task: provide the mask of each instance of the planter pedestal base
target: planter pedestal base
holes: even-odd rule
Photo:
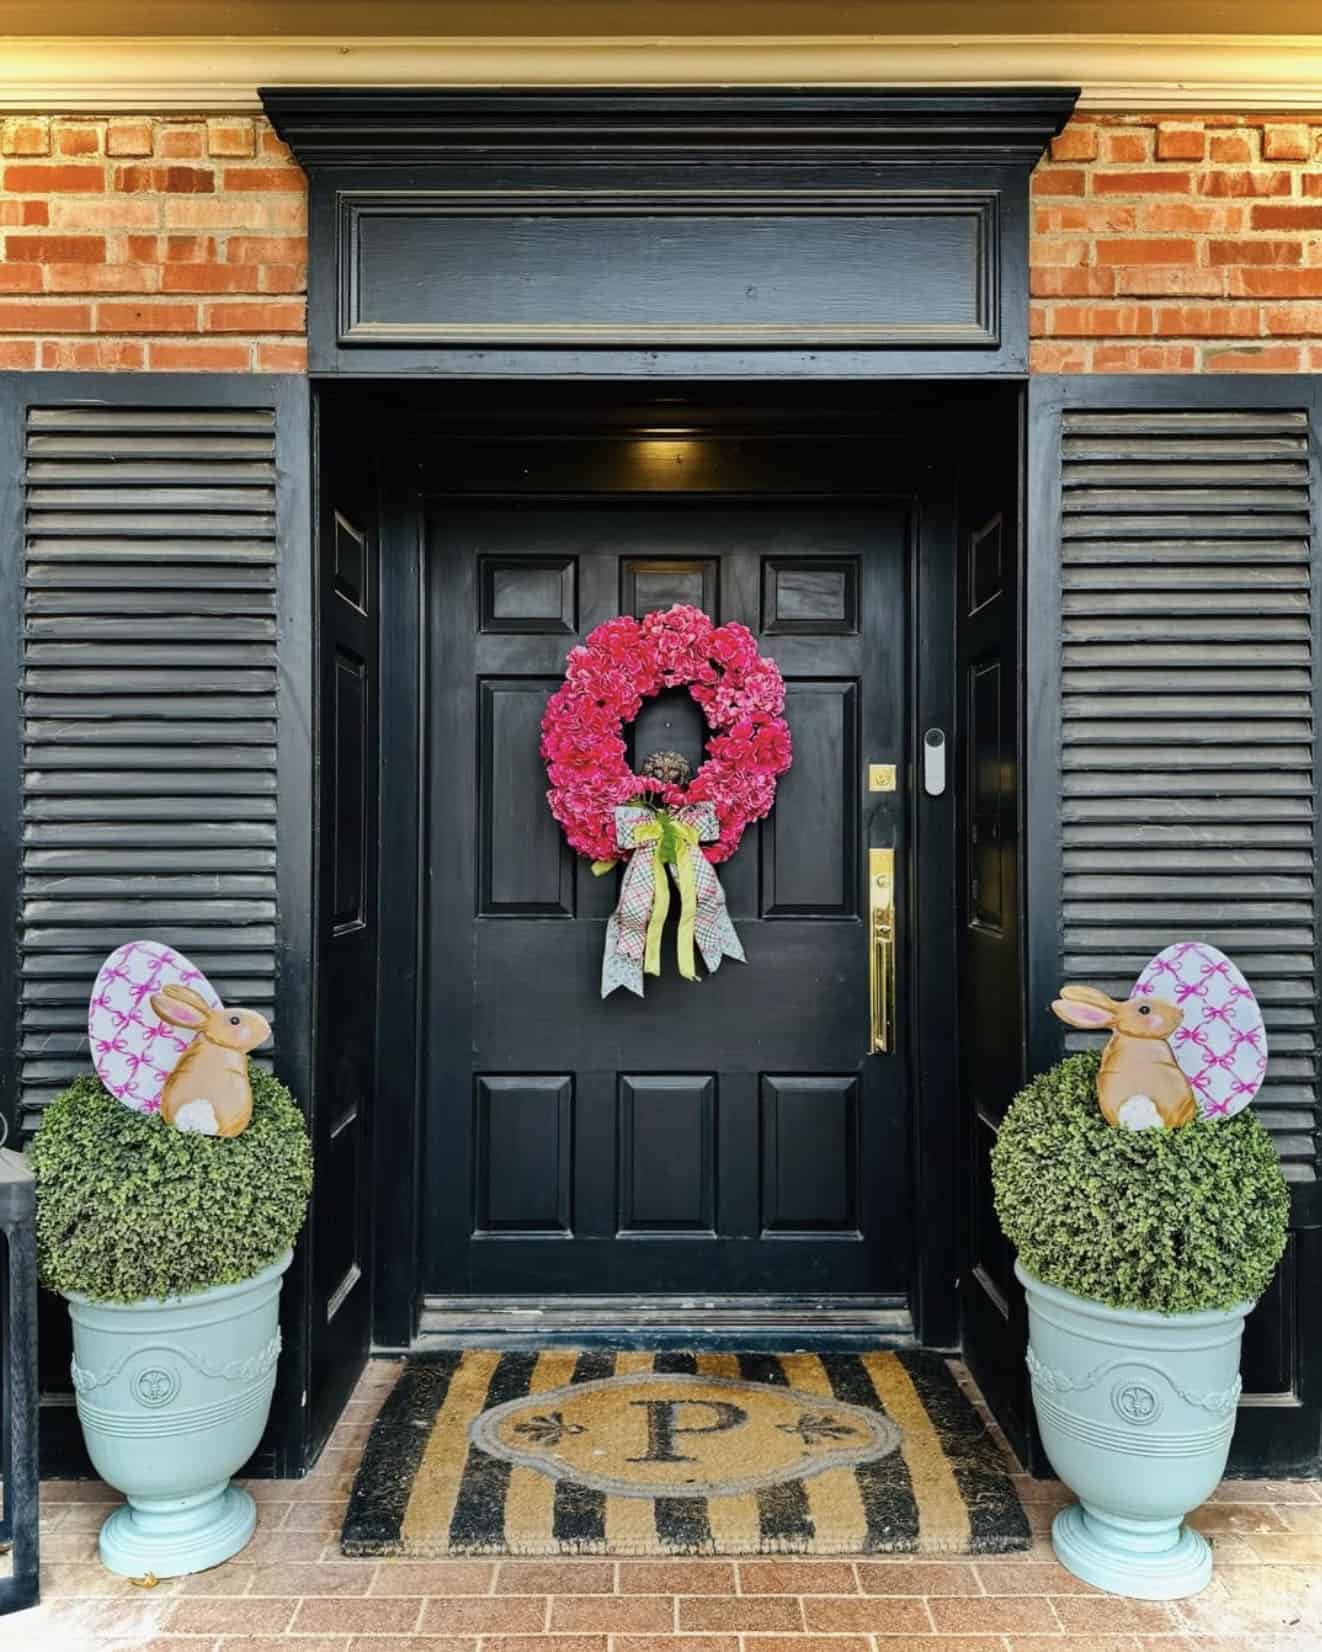
[[[1058,1560],[1073,1575],[1104,1590],[1130,1597],[1155,1600],[1183,1599],[1197,1594],[1209,1585],[1212,1574],[1212,1553],[1205,1538],[1177,1520],[1139,1520],[1107,1515],[1076,1503],[1062,1510],[1052,1522],[1052,1544]]]
[[[141,1577],[149,1573],[161,1578],[190,1574],[219,1565],[240,1551],[254,1534],[257,1513],[252,1497],[243,1489],[223,1483],[189,1497],[138,1498],[116,1509],[102,1525],[99,1542],[100,1559],[108,1570],[120,1576]]]

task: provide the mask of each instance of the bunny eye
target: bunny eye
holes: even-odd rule
[[[229,1023],[233,1026],[237,1026],[241,1024],[241,1018],[237,1015],[231,1015],[229,1018]]]
[[[1139,1007],[1138,1014],[1146,1016],[1151,1014],[1151,1006],[1143,1005]]]

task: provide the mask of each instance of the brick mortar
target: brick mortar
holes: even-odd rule
[[[1322,369],[1322,119],[1265,115],[1156,115],[1077,115],[1033,174],[1030,249],[1032,369],[1039,372],[1307,372]]]
[[[0,369],[306,371],[306,187],[303,174],[265,119],[240,116],[17,116],[0,123]]]
[[[265,119],[242,116],[14,116],[0,122],[0,369],[305,371],[306,191],[302,174]],[[1322,116],[1137,114],[1076,116],[1033,175],[1030,249],[1032,370],[1039,372],[1322,371]]]

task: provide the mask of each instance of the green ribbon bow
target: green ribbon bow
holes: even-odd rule
[[[664,928],[670,907],[670,879],[665,868],[673,864],[680,893],[681,906],[677,946],[679,974],[686,980],[697,981],[694,943],[697,903],[696,881],[690,852],[700,841],[698,829],[676,820],[664,810],[658,810],[654,820],[637,825],[632,835],[637,845],[653,844],[653,902],[647,925],[643,968],[645,973],[658,977],[661,971],[660,956]],[[611,870],[616,863],[608,859],[592,863],[593,874],[600,876]]]

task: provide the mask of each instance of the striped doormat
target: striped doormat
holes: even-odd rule
[[[342,1551],[351,1556],[748,1554],[999,1553],[1028,1547],[1028,1524],[998,1449],[941,1357],[923,1352],[843,1354],[553,1352],[456,1352],[410,1358],[372,1429],[353,1487],[342,1535]]]

